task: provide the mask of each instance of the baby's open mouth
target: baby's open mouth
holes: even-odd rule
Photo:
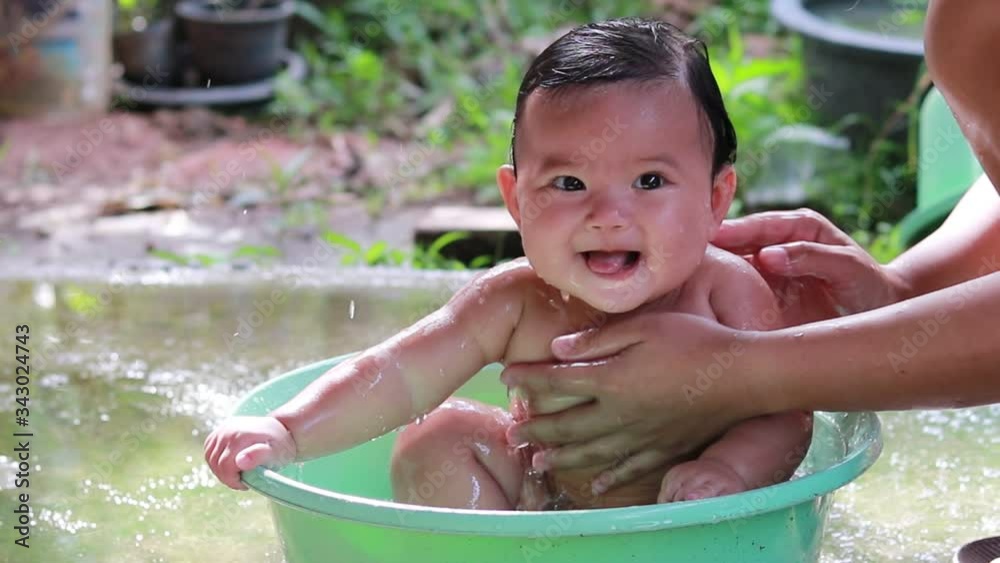
[[[639,251],[589,251],[582,254],[589,269],[594,273],[607,276],[614,275],[632,270],[638,263],[640,256]]]

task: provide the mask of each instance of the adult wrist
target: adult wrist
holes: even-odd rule
[[[744,351],[742,361],[744,373],[745,391],[741,399],[748,417],[772,414],[800,408],[794,398],[796,391],[790,387],[790,361],[794,352],[792,347],[783,344],[782,334],[789,328],[781,331],[748,331],[739,335],[738,340]]]
[[[889,305],[910,299],[917,295],[913,282],[910,278],[910,273],[907,268],[905,262],[898,259],[888,264],[881,267],[883,273],[889,290],[889,302],[882,305]]]

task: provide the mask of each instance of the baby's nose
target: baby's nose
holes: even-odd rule
[[[618,201],[607,198],[601,198],[593,203],[589,214],[587,218],[587,228],[591,230],[604,231],[611,231],[624,229],[629,225],[631,213],[625,207],[624,202]]]

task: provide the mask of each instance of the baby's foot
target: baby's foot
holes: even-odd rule
[[[668,471],[664,477],[657,501],[661,503],[696,500],[738,493],[748,489],[746,484],[738,473],[725,463],[710,459],[696,459],[675,466]]]

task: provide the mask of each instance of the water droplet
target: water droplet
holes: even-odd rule
[[[141,534],[136,534],[135,538],[137,542],[141,542],[143,539],[143,535]]]
[[[570,299],[570,295],[569,293],[565,291],[561,291],[560,293],[563,301],[564,303],[568,303]]]
[[[246,215],[248,211],[247,209],[243,209],[242,214],[245,215]]]
[[[211,79],[208,79],[207,84],[207,89],[211,87]]]
[[[426,419],[428,415],[424,414],[419,416],[414,420],[414,424],[419,425],[423,423]]]
[[[798,332],[793,334],[793,337],[797,339],[804,337],[804,332]]]
[[[352,299],[349,304],[349,319],[353,320],[355,316],[355,301]]]

